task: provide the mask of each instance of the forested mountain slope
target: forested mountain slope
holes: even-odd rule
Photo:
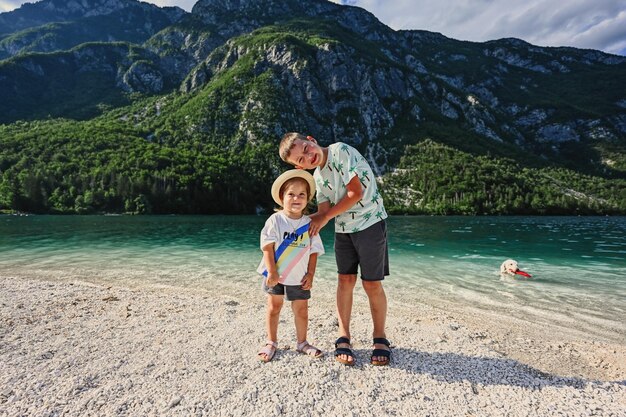
[[[103,41],[102,26],[93,25],[100,42],[76,44],[55,52],[31,52],[28,48],[0,61],[0,95],[9,98],[0,104],[0,209],[45,212],[251,213],[272,206],[267,190],[274,177],[287,166],[277,158],[277,141],[285,131],[299,130],[315,136],[324,145],[341,140],[360,149],[380,177],[387,204],[393,212],[479,214],[626,213],[626,58],[596,51],[571,48],[541,48],[513,38],[480,43],[464,42],[426,31],[393,31],[364,10],[320,0],[200,0],[189,13],[168,9],[169,23],[142,39],[155,20],[152,6],[128,19],[142,36],[122,42]],[[62,39],[64,28],[85,28],[88,10],[76,16],[58,11],[49,21],[38,21],[34,37]],[[122,18],[111,33],[112,40],[127,29]],[[93,10],[105,10],[110,0],[91,0]],[[114,19],[117,9],[97,15],[97,19]],[[25,28],[16,28],[0,42],[0,46]],[[119,0],[126,8],[138,2]],[[53,0],[45,0],[35,5],[56,4]],[[66,15],[63,25],[52,21]],[[0,24],[8,19],[0,13]]]

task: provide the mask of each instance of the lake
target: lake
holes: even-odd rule
[[[550,323],[599,334],[626,338],[626,217],[469,217],[393,216],[388,219],[391,274],[384,285],[407,302],[444,303],[462,310],[474,309],[503,314],[538,323]],[[189,288],[209,286],[231,281],[248,281],[257,279],[255,270],[261,257],[258,234],[267,216],[5,216],[0,216],[0,274],[7,276],[45,277],[133,286],[176,286]],[[332,223],[321,232],[327,253],[319,259],[317,279],[334,283],[336,275],[332,245]],[[533,279],[499,276],[499,266],[508,257],[517,260],[521,269],[533,275]]]

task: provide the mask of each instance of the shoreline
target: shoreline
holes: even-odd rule
[[[264,298],[253,278],[204,289],[152,286],[137,288],[37,276],[16,277],[0,273],[0,387],[0,415],[89,415],[307,415],[333,414],[338,415],[512,415],[621,415],[626,408],[626,344],[586,337],[581,332],[530,324],[510,317],[500,317],[469,309],[457,309],[428,300],[434,305],[409,302],[398,290],[388,287],[389,301],[388,337],[394,346],[391,367],[376,367],[369,365],[371,323],[366,298],[361,288],[355,290],[352,340],[358,363],[353,369],[336,363],[332,353],[337,325],[334,309],[334,284],[321,281],[315,287],[310,304],[309,341],[327,353],[318,361],[296,353],[292,314],[286,302],[279,327],[279,349],[273,362],[263,365],[255,357],[264,340]]]

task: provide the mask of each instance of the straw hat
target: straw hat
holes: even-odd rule
[[[280,191],[284,183],[289,180],[295,178],[301,178],[305,180],[309,185],[309,191],[308,201],[310,202],[315,195],[316,190],[315,181],[312,175],[308,172],[304,170],[300,169],[293,169],[285,172],[278,177],[274,182],[271,189],[271,194],[274,200],[279,206],[284,205],[280,197]]]

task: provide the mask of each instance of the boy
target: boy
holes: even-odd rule
[[[374,348],[371,358],[372,365],[388,365],[390,361],[390,342],[386,339],[385,326],[387,310],[387,299],[381,282],[389,273],[386,228],[387,215],[370,166],[357,150],[344,143],[334,143],[327,147],[320,147],[314,138],[293,132],[283,135],[279,148],[280,158],[300,169],[315,169],[314,176],[317,189],[318,212],[311,216],[310,233],[315,236],[331,219],[335,217],[335,254],[338,271],[337,310],[339,325],[339,337],[335,343],[335,356],[337,361],[346,365],[355,365],[355,359],[350,342],[350,323],[353,300],[353,291],[356,283],[358,268],[360,264],[362,284],[368,298],[373,322],[373,340]]]

